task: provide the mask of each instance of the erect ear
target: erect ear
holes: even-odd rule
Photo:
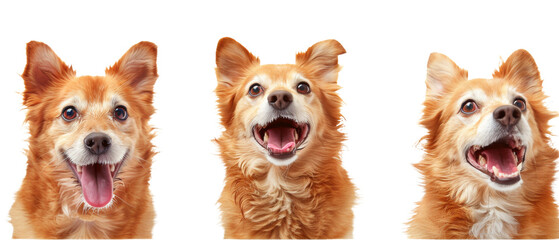
[[[27,54],[27,63],[22,76],[25,86],[24,99],[28,99],[30,94],[39,94],[45,92],[47,88],[56,84],[56,82],[61,81],[68,77],[75,75],[75,72],[62,61],[60,59],[49,46],[41,42],[32,41],[27,44],[26,50]]]
[[[253,55],[239,43],[233,39],[228,37],[224,37],[219,40],[216,51],[216,66],[217,64],[216,72],[218,83],[227,86],[233,86],[237,81],[245,76],[247,70],[251,67],[260,64],[259,59]]]
[[[133,46],[111,67],[106,70],[106,74],[116,76],[120,78],[128,84],[140,92],[144,92],[153,93],[153,87],[158,77],[156,64],[157,54],[157,46],[151,42],[143,41]]]
[[[438,99],[445,94],[449,92],[453,85],[463,81],[466,81],[468,77],[468,72],[458,67],[451,59],[444,55],[439,53],[431,53],[428,62],[427,66],[426,91],[426,96]]]
[[[535,61],[531,55],[525,50],[520,49],[512,53],[508,58],[493,75],[494,78],[502,78],[514,83],[515,85],[520,86],[524,88],[524,92],[530,92],[534,93],[542,91],[542,81]]]
[[[296,64],[303,67],[308,68],[312,77],[328,82],[336,83],[340,67],[338,64],[338,56],[347,52],[338,41],[332,39],[319,42],[310,47],[306,52],[296,54]]]

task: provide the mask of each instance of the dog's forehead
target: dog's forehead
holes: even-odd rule
[[[514,98],[523,95],[517,91],[517,88],[511,85],[507,82],[500,79],[473,79],[467,81],[458,89],[457,93],[457,101],[461,103],[466,100],[470,99],[481,102],[496,101],[503,101],[507,102]]]
[[[287,64],[285,65],[265,65],[260,68],[249,81],[251,83],[259,83],[264,85],[287,84],[295,81],[305,79],[301,74],[297,72],[296,68],[292,65]]]
[[[61,104],[62,107],[69,106],[74,106],[79,110],[83,110],[87,109],[91,110],[98,109],[100,110],[105,109],[112,108],[118,105],[124,105],[124,100],[111,85],[110,81],[108,81],[103,77],[82,76],[69,83],[66,90],[68,94],[65,99]]]

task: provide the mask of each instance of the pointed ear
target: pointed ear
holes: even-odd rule
[[[523,93],[524,92],[529,92],[534,93],[542,91],[542,81],[539,73],[538,68],[533,58],[526,50],[520,49],[511,54],[507,60],[500,67],[493,75],[494,78],[502,78],[507,80],[524,89]]]
[[[25,86],[24,99],[28,99],[30,94],[39,94],[44,92],[51,86],[56,85],[56,83],[63,80],[68,77],[75,75],[75,72],[60,59],[49,46],[41,42],[32,41],[27,44],[26,50],[27,52],[27,63],[22,76]]]
[[[259,65],[260,62],[258,58],[253,55],[239,43],[233,39],[228,37],[225,37],[219,40],[216,51],[216,66],[217,64],[216,72],[218,83],[227,86],[233,86],[240,79],[246,75],[246,71],[252,66]]]
[[[157,54],[157,46],[150,42],[144,41],[138,43],[133,46],[111,67],[106,70],[106,74],[115,76],[120,78],[128,84],[140,92],[144,92],[153,93],[153,87],[158,77],[156,64]]]
[[[319,42],[310,47],[306,52],[296,54],[296,64],[310,70],[309,74],[314,78],[320,79],[327,82],[336,83],[337,81],[338,73],[341,68],[338,64],[338,56],[347,52],[338,41],[332,39]]]
[[[444,55],[439,53],[431,53],[428,61],[427,68],[427,74],[426,85],[427,87],[426,96],[438,99],[449,91],[454,84],[464,81],[466,81],[468,77],[468,72],[458,67],[451,59]]]

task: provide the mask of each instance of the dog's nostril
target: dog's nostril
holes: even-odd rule
[[[506,114],[504,110],[500,110],[502,111],[498,111],[497,116],[497,117],[495,118],[500,119],[504,118]]]
[[[272,95],[269,101],[271,103],[275,103],[277,100],[277,96],[273,95]]]

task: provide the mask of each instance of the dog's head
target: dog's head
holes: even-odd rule
[[[34,168],[40,169],[55,179],[61,187],[62,200],[67,205],[78,206],[85,202],[85,207],[102,208],[109,205],[119,190],[118,185],[126,185],[126,180],[138,176],[149,175],[152,136],[148,121],[154,111],[152,104],[153,86],[157,78],[156,61],[156,47],[153,43],[142,42],[135,45],[113,66],[106,70],[106,76],[77,76],[71,67],[66,66],[46,43],[30,42],[27,46],[27,64],[22,75],[25,84],[24,103],[28,110],[27,120],[30,124],[31,137],[30,142],[30,164],[38,164]]]
[[[466,71],[461,69],[446,56],[436,53],[431,54],[428,64],[427,87],[424,115],[422,123],[429,130],[429,134],[425,137],[428,141],[426,145],[427,157],[439,159],[435,166],[437,174],[446,179],[461,177],[464,182],[466,178],[482,185],[487,184],[492,188],[501,191],[514,189],[522,184],[523,172],[535,167],[537,155],[548,148],[547,142],[548,122],[554,115],[543,106],[542,82],[535,62],[529,53],[524,50],[518,50],[511,55],[494,74],[492,79],[468,79]]]
[[[306,148],[320,143],[321,139],[334,138],[341,141],[338,130],[341,100],[334,92],[339,88],[336,82],[339,70],[338,55],[345,53],[345,49],[336,40],[327,40],[314,44],[306,52],[297,54],[296,64],[274,65],[260,65],[259,60],[240,44],[231,38],[223,38],[218,43],[216,55],[218,85],[216,89],[223,127],[227,128],[225,134],[236,140],[232,143],[242,164],[252,164],[263,159],[277,166],[287,166],[305,153]]]

